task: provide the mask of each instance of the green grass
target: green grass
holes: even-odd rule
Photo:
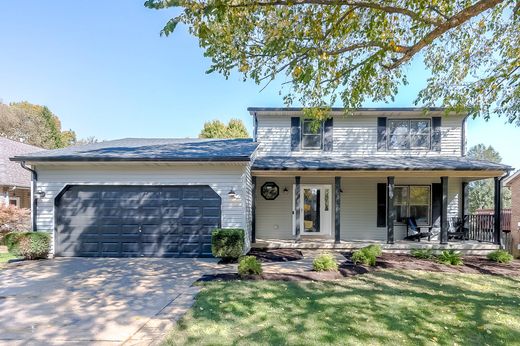
[[[178,323],[166,340],[166,345],[215,345],[288,344],[311,345],[323,344],[372,345],[505,345],[520,344],[520,277],[512,278],[482,275],[435,273],[412,271],[381,271],[334,282],[284,282],[262,281],[216,282],[205,284],[193,307]]]
[[[5,263],[6,263],[11,259],[15,259],[18,257],[9,253],[0,253],[0,264]]]

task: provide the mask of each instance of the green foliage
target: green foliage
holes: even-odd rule
[[[437,261],[440,263],[448,265],[463,265],[463,262],[462,257],[460,253],[453,250],[443,250],[441,254],[437,256]]]
[[[23,101],[7,105],[0,103],[0,136],[32,145],[48,149],[60,148],[71,145],[76,141],[76,134],[72,131],[62,131],[60,119],[55,115],[45,106],[36,105]]]
[[[416,258],[421,259],[432,259],[435,257],[431,249],[414,249],[411,251],[411,255]]]
[[[371,246],[364,247],[358,250],[354,251],[351,258],[354,264],[362,264],[372,266],[376,265],[377,256],[378,258],[382,253],[381,247],[378,245],[369,245]]]
[[[244,0],[229,1],[215,0],[146,0],[145,7],[156,9],[177,7],[178,15],[167,22],[161,33],[168,36],[181,24],[187,25],[189,33],[197,37],[206,57],[212,60],[208,72],[218,72],[228,78],[233,71],[239,71],[245,78],[267,86],[273,79],[285,80],[283,93],[286,105],[298,101],[307,108],[326,109],[341,100],[345,108],[357,108],[368,100],[377,102],[394,100],[400,85],[408,83],[409,62],[420,59],[430,74],[426,86],[418,95],[415,103],[427,106],[441,105],[455,112],[467,112],[487,118],[493,113],[506,116],[510,122],[520,123],[520,68],[520,30],[519,11],[515,1],[480,1],[477,7],[474,1],[451,0],[423,1],[400,0],[378,1],[328,1],[316,0],[294,1]]]
[[[338,264],[336,260],[332,254],[322,254],[318,256],[313,260],[313,270],[318,272],[321,271],[337,271],[338,269]]]
[[[215,229],[212,233],[212,252],[213,256],[220,258],[227,259],[236,259],[240,257],[243,253],[244,249],[244,229]]]
[[[238,266],[238,273],[241,275],[258,275],[262,274],[262,269],[261,262],[254,256],[244,256],[240,258]]]
[[[22,257],[29,260],[44,258],[48,256],[50,249],[50,244],[51,238],[49,233],[45,232],[14,232],[7,234],[4,238],[4,242],[8,248],[9,252],[14,255]]]
[[[240,119],[231,119],[226,125],[219,120],[214,120],[210,122],[206,122],[204,126],[199,135],[200,138],[249,138],[249,135],[247,129],[244,124]]]
[[[470,213],[474,213],[478,209],[490,209],[494,208],[494,179],[482,179],[484,180],[479,180],[469,183],[469,209]],[[499,153],[491,146],[486,147],[484,144],[479,144],[470,148],[467,153],[467,157],[476,160],[483,160],[497,163],[501,163],[502,159]],[[511,191],[507,188],[502,188],[502,204],[503,208],[511,208]]]
[[[499,263],[508,263],[512,261],[513,260],[513,256],[511,254],[504,250],[497,250],[488,254],[487,257],[490,260]]]

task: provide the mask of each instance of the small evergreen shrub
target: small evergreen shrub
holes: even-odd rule
[[[47,258],[50,248],[51,237],[49,233],[45,232],[15,232],[7,234],[4,238],[4,242],[11,254],[22,257],[26,259],[31,260],[43,258]]]
[[[230,260],[228,259],[236,259],[240,257],[243,253],[244,249],[244,229],[215,229],[212,233],[212,253],[214,257]]]
[[[513,260],[513,256],[511,254],[504,250],[497,250],[488,254],[487,257],[490,260],[499,263],[508,263],[512,261]]]
[[[415,249],[411,251],[411,255],[416,258],[421,259],[433,259],[434,257],[434,255],[431,249]]]
[[[443,250],[441,254],[437,256],[437,258],[438,262],[443,264],[450,265],[463,265],[463,261],[460,253],[453,250]]]
[[[371,246],[364,247],[360,249],[353,252],[352,258],[351,258],[354,264],[362,264],[372,266],[376,265],[377,256],[378,258],[382,253],[381,247],[378,245],[369,245]]]
[[[254,256],[244,256],[240,258],[238,266],[238,273],[241,275],[258,275],[262,274],[263,270],[262,269],[261,262]]]
[[[336,260],[332,254],[321,254],[313,260],[313,269],[318,272],[321,271],[337,271],[338,269],[338,264]]]

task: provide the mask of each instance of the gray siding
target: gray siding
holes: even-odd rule
[[[114,185],[208,185],[222,197],[222,228],[243,228],[249,233],[245,198],[249,195],[245,188],[244,182],[248,174],[245,164],[162,164],[146,163],[124,164],[105,163],[93,164],[81,164],[37,165],[36,169],[38,173],[38,189],[45,192],[45,197],[38,200],[37,224],[39,230],[53,232],[54,228],[54,200],[57,194],[67,185]],[[238,194],[239,198],[232,199],[227,193],[232,189]],[[246,233],[246,238],[251,237]]]
[[[368,114],[347,116],[343,115],[334,115],[333,146],[333,151],[325,154],[332,156],[336,155],[365,156],[373,155],[377,156],[400,155],[439,156],[461,156],[462,130],[464,116],[459,115],[447,116],[442,116],[441,141],[441,151],[415,150],[407,150],[377,151],[377,116],[384,116],[391,118],[424,118],[423,114]],[[292,152],[290,146],[290,115],[282,113],[265,115],[258,112],[257,117],[258,121],[257,140],[260,144],[259,155],[284,156],[314,156],[324,154],[319,150],[308,150],[296,152]]]
[[[377,183],[385,183],[387,178],[356,178],[342,177],[341,210],[341,240],[347,241],[366,240],[373,240],[386,241],[386,228],[378,228],[376,223],[377,193]],[[281,239],[286,240],[293,239],[292,230],[292,203],[294,178],[287,177],[283,178],[263,178],[257,177],[256,204],[256,225],[257,239]],[[460,178],[450,178],[448,186],[449,192],[448,217],[454,217],[459,216],[460,204]],[[275,182],[280,188],[280,196],[273,201],[265,200],[260,193],[261,185],[268,181]],[[427,185],[440,182],[439,178],[395,178],[396,185]],[[312,178],[302,177],[302,184],[329,184],[333,186],[334,178]],[[406,227],[402,225],[395,225],[395,239],[400,240],[406,236]],[[333,223],[329,238],[333,238]],[[282,192],[286,186],[289,192]]]

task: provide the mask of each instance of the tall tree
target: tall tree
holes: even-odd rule
[[[219,120],[215,120],[205,123],[204,126],[199,135],[200,138],[248,138],[249,136],[247,129],[244,124],[240,119],[231,119],[227,125]]]
[[[197,37],[205,55],[213,61],[208,73],[217,71],[227,78],[234,69],[242,73],[244,78],[267,84],[280,75],[285,81],[284,101],[289,104],[297,100],[305,106],[316,111],[308,114],[317,118],[325,114],[319,111],[335,104],[339,97],[346,108],[360,107],[367,98],[376,101],[392,100],[401,84],[407,84],[408,67],[413,60],[421,59],[431,74],[424,89],[418,94],[415,103],[424,106],[442,105],[452,111],[469,111],[474,116],[482,116],[487,119],[493,112],[520,126],[520,0],[514,0],[211,0],[146,0],[145,6],[156,9],[178,7],[181,13],[167,22],[161,33],[167,35],[171,34],[179,23],[187,25],[190,33]]]
[[[469,184],[469,211],[472,213],[479,209],[490,209],[494,207],[494,179],[475,180]],[[503,160],[500,155],[491,145],[487,147],[483,144],[477,144],[469,149],[467,153],[467,157],[477,160],[481,160],[499,163]],[[504,187],[502,197],[503,208],[511,208],[511,191],[507,188]]]
[[[24,102],[12,103],[8,105],[0,103],[0,136],[48,149],[61,148],[73,144],[76,140],[76,136],[73,130],[62,131],[60,119],[45,106],[36,105],[23,101]]]

